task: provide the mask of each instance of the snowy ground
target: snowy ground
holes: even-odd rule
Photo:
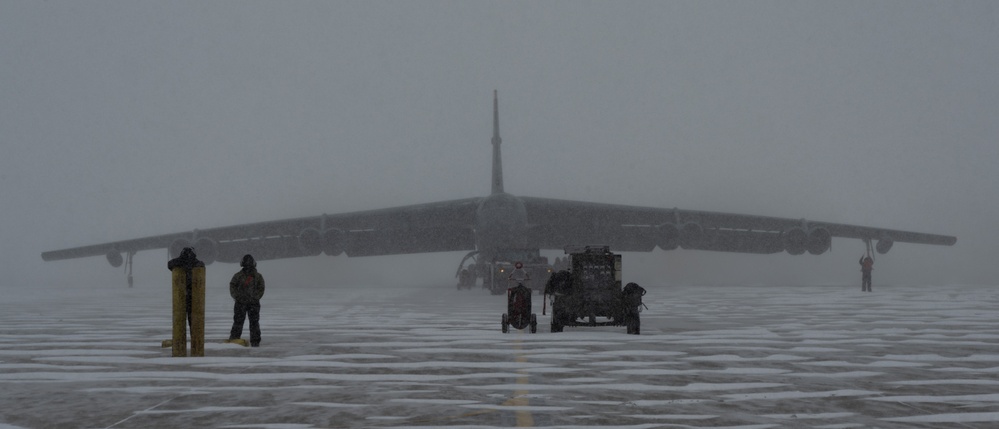
[[[231,305],[224,287],[210,285],[207,318],[208,344],[205,358],[174,358],[159,343],[170,336],[169,285],[157,291],[149,287],[57,288],[4,293],[0,318],[0,428],[126,428],[191,427],[291,429],[357,427],[562,427],[649,428],[653,427],[736,428],[801,427],[832,428],[871,427],[999,427],[999,290],[991,287],[878,286],[868,295],[852,287],[649,287],[640,336],[626,336],[624,327],[568,328],[563,333],[551,334],[539,295],[534,297],[540,332],[499,332],[505,300],[480,290],[455,292],[454,286],[284,289],[270,284],[262,308],[263,341],[260,349],[222,344],[231,323]]]

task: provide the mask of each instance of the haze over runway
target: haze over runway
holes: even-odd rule
[[[261,427],[438,426],[653,427],[666,425],[753,427],[804,425],[832,427],[988,427],[996,425],[996,313],[999,243],[999,168],[999,36],[995,3],[986,1],[698,2],[601,3],[551,2],[44,2],[0,2],[0,368],[0,427]],[[624,276],[649,290],[641,336],[626,336],[621,329],[572,329],[560,334],[499,334],[503,298],[454,288],[461,252],[360,258],[318,256],[260,263],[269,287],[263,302],[264,347],[251,350],[213,343],[204,359],[172,359],[158,346],[168,333],[166,251],[137,253],[134,287],[101,257],[43,263],[42,251],[211,227],[483,196],[489,193],[493,90],[501,97],[505,189],[514,195],[806,219],[954,235],[955,247],[898,244],[874,263],[874,294],[859,293],[861,241],[834,239],[825,255],[747,255],[679,250],[624,254]],[[223,290],[237,265],[212,263],[208,270],[209,332],[222,337],[229,322],[230,300]]]
[[[996,277],[997,159],[997,36],[993,3],[825,2],[679,2],[630,5],[510,2],[487,4],[377,2],[321,4],[80,2],[6,3],[0,21],[3,87],[0,100],[0,170],[5,208],[0,214],[3,270],[7,284],[90,282],[123,282],[123,275],[100,258],[45,264],[37,257],[42,251],[202,228],[481,196],[489,192],[492,90],[498,90],[503,104],[505,190],[515,195],[798,218],[954,235],[960,239],[955,247],[898,245],[876,263],[875,282],[993,284]],[[633,256],[630,266],[639,280],[711,284],[753,283],[820,284],[854,282],[862,242],[835,239],[832,251],[820,256],[753,256],[691,251],[655,252]],[[444,282],[452,278],[462,252],[394,258],[304,258],[272,266],[271,273],[284,284]],[[159,273],[166,255],[150,251],[136,255],[137,282]]]

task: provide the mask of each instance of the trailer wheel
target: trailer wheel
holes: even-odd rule
[[[634,313],[626,316],[626,320],[627,334],[636,335],[640,335],[640,317],[638,313]]]
[[[508,333],[509,331],[509,321],[507,313],[503,313],[501,318],[502,322],[502,332],[504,333]]]
[[[551,320],[551,328],[550,332],[554,333],[563,332],[563,325],[560,313],[553,308]]]

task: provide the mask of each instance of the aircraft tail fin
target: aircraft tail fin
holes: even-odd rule
[[[501,157],[500,147],[502,139],[500,138],[499,129],[498,100],[497,90],[494,90],[494,131],[492,139],[493,151],[492,180],[491,194],[503,193],[503,183]]]

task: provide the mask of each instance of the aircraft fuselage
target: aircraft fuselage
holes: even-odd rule
[[[494,253],[499,252],[503,249],[520,249],[527,246],[527,214],[523,203],[519,198],[507,193],[497,193],[484,198],[480,203],[476,212],[476,248],[481,252]]]

